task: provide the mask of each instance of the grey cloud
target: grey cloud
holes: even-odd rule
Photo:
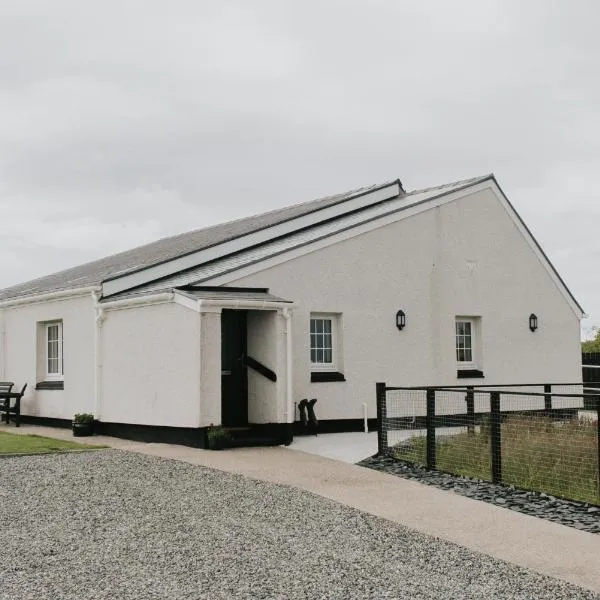
[[[0,285],[6,285],[173,233],[398,176],[410,189],[494,171],[516,208],[520,211],[585,308],[600,324],[600,289],[590,280],[588,267],[595,252],[592,226],[597,214],[593,194],[599,157],[600,123],[597,117],[600,87],[596,80],[600,59],[596,28],[600,10],[593,1],[398,2],[391,0],[213,2],[134,0],[83,3],[77,0],[26,0],[0,8],[0,209],[4,216],[1,238],[13,265],[0,269]]]

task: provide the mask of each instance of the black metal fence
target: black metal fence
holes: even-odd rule
[[[600,504],[600,382],[586,384],[540,384],[481,386],[407,387],[388,386],[384,383],[376,383],[379,454],[391,455],[400,460],[421,464],[428,468],[543,492],[553,495]]]
[[[591,352],[585,353],[582,353],[582,376],[584,384],[592,384],[600,378],[600,352]]]

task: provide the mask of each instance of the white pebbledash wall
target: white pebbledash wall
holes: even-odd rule
[[[200,359],[201,353],[200,314],[173,302],[116,310],[107,310],[100,332],[102,362],[100,419],[106,422],[181,427],[200,427]]]
[[[367,402],[370,418],[375,416],[375,381],[384,381],[391,385],[427,385],[568,382],[581,381],[579,319],[492,191],[485,189],[442,206],[231,282],[232,286],[268,286],[274,294],[294,300],[298,306],[293,312],[294,330],[294,399],[318,397],[317,411],[320,419],[362,418],[362,403]],[[310,383],[309,318],[311,312],[342,313],[343,361],[344,382]],[[458,379],[455,358],[455,316],[481,316],[481,367],[486,379]],[[406,328],[400,332],[395,325],[395,314],[399,308],[406,312]],[[528,316],[533,312],[539,318],[539,329],[533,334],[528,327]]]
[[[0,379],[14,381],[17,390],[26,382],[28,387],[22,402],[22,414],[70,420],[75,412],[94,412],[94,300],[90,293],[81,297],[19,305],[1,310],[2,344],[0,351]],[[63,361],[65,378],[63,390],[35,390],[36,383],[42,379],[45,351],[38,343],[37,329],[39,322],[63,320]]]

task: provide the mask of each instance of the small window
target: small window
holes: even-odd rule
[[[335,369],[339,368],[339,350],[337,337],[338,335],[338,316],[330,314],[312,314],[310,318],[310,356],[311,368],[314,370]]]
[[[461,365],[473,365],[474,361],[474,348],[473,344],[474,340],[474,320],[456,319],[456,361]]]
[[[45,342],[46,354],[45,358],[46,366],[46,378],[50,380],[63,380],[63,334],[61,321],[45,323]]]
[[[455,319],[455,352],[457,371],[457,378],[483,378],[483,351],[481,317],[477,316],[457,316]]]

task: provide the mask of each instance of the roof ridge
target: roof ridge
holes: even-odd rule
[[[219,222],[208,226],[195,228],[176,234],[163,236],[149,242],[122,251],[107,255],[84,264],[89,264],[118,256],[136,250],[151,246],[159,242],[181,238],[191,235],[212,230],[230,225],[242,223],[245,221],[263,217],[271,216],[277,213],[304,206],[320,203],[340,197],[339,203],[345,202],[353,198],[357,195],[377,190],[392,185],[400,180],[391,180],[380,184],[374,184],[354,189],[337,194],[333,194],[302,202],[292,204],[270,210]],[[78,265],[70,268],[76,268],[84,265]],[[318,208],[314,212],[322,209]]]
[[[453,187],[459,185],[469,185],[477,181],[482,181],[490,177],[494,177],[494,173],[487,173],[487,174],[479,176],[458,180],[452,182],[441,184],[436,186],[432,186],[424,188],[420,188],[408,191],[406,195],[413,195],[418,193],[422,193],[438,189],[443,189],[449,187]]]

